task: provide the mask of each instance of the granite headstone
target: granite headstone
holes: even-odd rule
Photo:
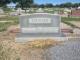
[[[60,24],[61,18],[59,15],[56,15],[48,13],[36,13],[32,14],[22,15],[20,17],[20,26],[21,34],[20,32],[16,38],[17,41],[21,42],[30,40],[34,39],[33,40],[37,38],[40,39],[46,39],[56,37],[61,37],[62,36],[60,28]]]

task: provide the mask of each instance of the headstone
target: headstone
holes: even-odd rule
[[[25,10],[23,10],[20,8],[19,7],[16,11],[17,14],[20,14],[25,13]]]
[[[0,14],[3,14],[4,13],[3,9],[0,8]]]
[[[10,15],[11,16],[17,16],[19,14],[15,12],[11,12]]]
[[[15,11],[19,14],[23,13],[20,11],[23,9],[19,8]]]
[[[32,12],[36,11],[32,8],[30,8],[30,11]]]
[[[26,12],[29,13],[31,11],[27,9]]]
[[[71,9],[66,8],[65,7],[64,12],[71,12]]]
[[[46,60],[80,60],[80,39],[75,39],[77,40],[70,39],[74,41],[68,41],[63,44],[63,45],[52,47],[48,49],[45,55],[46,55]]]
[[[38,13],[44,12],[42,8],[39,8],[39,9],[35,11]]]
[[[40,39],[49,39],[55,37],[61,37],[62,35],[60,28],[60,24],[61,18],[59,15],[55,15],[47,13],[35,13],[33,14],[29,14],[20,16],[20,25],[21,33],[18,33],[20,34],[16,37],[16,41],[20,42],[24,42],[29,40]]]
[[[59,14],[58,11],[55,11],[54,14],[58,15]]]

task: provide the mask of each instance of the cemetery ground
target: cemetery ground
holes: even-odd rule
[[[80,27],[79,22],[80,22],[80,18],[70,17],[66,18],[68,17],[64,17],[63,19],[62,17],[62,22],[68,25],[69,25],[73,28],[79,28]]]
[[[18,24],[18,16],[6,16],[4,17],[0,17],[0,33],[2,31],[6,31],[6,30],[9,26]]]
[[[45,56],[44,57],[45,53],[44,51],[52,46],[59,45],[64,42],[61,42],[63,41],[58,42],[54,40],[49,39],[47,40],[38,40],[25,43],[26,44],[15,43],[15,34],[5,32],[1,32],[3,33],[0,33],[0,60],[44,60]]]
[[[45,53],[46,49],[47,49],[54,46],[59,45],[59,46],[63,44],[65,42],[60,41],[60,42],[54,40],[48,39],[47,41],[45,40],[41,41],[35,40],[37,41],[28,42],[24,44],[15,43],[15,39],[16,33],[11,33],[7,31],[6,32],[7,28],[9,28],[11,26],[17,26],[19,22],[18,21],[18,16],[7,16],[3,17],[0,17],[0,60],[45,60]],[[76,27],[79,28],[80,27],[80,23],[79,25],[76,25],[78,21],[78,24],[80,22],[80,18],[69,18],[63,17],[62,20],[62,22],[72,27]]]

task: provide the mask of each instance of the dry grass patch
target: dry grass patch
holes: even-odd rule
[[[20,60],[20,52],[21,46],[18,44],[17,44],[14,42],[7,40],[3,40],[5,41],[0,41],[0,60]]]
[[[47,48],[53,46],[59,45],[60,44],[64,42],[60,41],[59,41],[51,39],[45,39],[47,40],[41,39],[43,40],[36,40],[28,42],[25,44],[26,46],[32,48]],[[26,45],[26,44],[27,44],[28,45]]]
[[[50,39],[41,39],[40,41],[40,39],[32,41],[30,41],[24,44],[15,43],[14,40],[15,42],[14,37],[15,39],[15,34],[9,34],[5,32],[3,33],[1,33],[0,38],[0,60],[44,60],[45,54],[45,50],[46,52],[47,48],[49,48],[53,46],[59,45],[63,43],[64,42]]]

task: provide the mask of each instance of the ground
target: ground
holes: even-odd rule
[[[45,50],[51,47],[51,46],[55,46],[60,44],[64,42],[61,41],[51,40],[50,39],[46,40],[42,40],[44,41],[40,40],[32,41],[22,44],[18,43],[15,42],[15,36],[16,34],[9,33],[3,32],[4,33],[0,33],[0,47],[4,47],[0,49],[0,56],[3,56],[1,57],[0,58],[2,60],[9,59],[8,60],[10,59],[15,60],[44,60],[44,58]],[[4,56],[4,59],[3,58]]]
[[[54,47],[60,46],[65,45],[63,44],[67,41],[58,41],[52,39],[42,40],[37,40],[24,43],[25,44],[17,43],[15,42],[15,38],[16,34],[14,33],[10,33],[5,31],[5,32],[0,33],[0,60],[8,60],[6,59],[11,60],[46,60],[46,52],[49,48]],[[68,41],[74,41],[79,40],[80,42],[80,39],[69,39]]]
[[[53,40],[48,39],[47,41],[45,40],[41,41],[35,40],[37,41],[28,42],[24,44],[16,43],[15,40],[16,33],[12,33],[8,31],[16,27],[17,29],[19,21],[18,20],[18,16],[11,16],[7,15],[9,16],[1,16],[0,19],[0,60],[45,60],[45,50],[51,47],[52,47],[63,44],[65,42]],[[75,23],[77,24],[78,23],[76,22],[72,22],[75,21],[80,21],[80,18],[64,18],[66,17],[62,18],[62,23],[63,21],[62,26],[63,24],[62,28],[67,27],[68,28],[75,27]],[[80,26],[76,25],[78,27]]]

